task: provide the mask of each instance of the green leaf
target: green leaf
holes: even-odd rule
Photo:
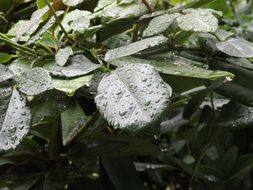
[[[238,57],[247,57],[245,58],[253,57],[253,43],[243,39],[239,38],[232,38],[228,40],[223,42],[217,42],[216,45],[217,48],[224,53],[231,56]]]
[[[213,12],[208,9],[184,9],[182,15],[177,17],[176,20],[177,23],[180,28],[184,31],[204,32],[215,32],[218,28],[218,22],[217,18],[211,13]]]
[[[12,72],[5,66],[4,65],[0,65],[0,82],[2,82],[12,78],[14,76]]]
[[[56,64],[58,64],[60,66],[64,66],[67,62],[69,58],[69,57],[73,55],[73,51],[71,47],[69,46],[68,46],[64,48],[59,50],[56,54],[55,57]]]
[[[100,112],[112,126],[131,131],[136,131],[141,129],[156,122],[166,110],[168,107],[168,102],[172,92],[170,88],[163,82],[161,78],[151,65],[144,64],[127,64],[117,68],[117,69],[106,75],[103,78],[99,84],[98,89],[98,94],[95,98],[96,104]],[[157,127],[152,130],[157,131]]]
[[[18,29],[16,35],[16,39],[18,40],[26,33],[31,29],[35,27],[37,28],[39,26],[40,22],[41,21],[43,16],[48,12],[49,8],[47,6],[34,12],[31,17],[30,20],[23,25],[19,28]]]
[[[41,68],[35,68],[31,69],[21,75],[18,82],[18,87],[21,92],[25,94],[30,96],[37,95],[46,91],[52,88],[52,82],[51,77],[47,71],[45,69]]]
[[[66,92],[68,95],[69,96],[73,96],[75,92],[75,91],[84,86],[88,84],[88,83],[91,79],[93,75],[86,75],[88,76],[84,76],[77,78],[68,80],[60,79],[53,79],[53,84],[52,84],[54,88],[60,91]]]
[[[5,53],[0,53],[0,64],[1,64],[5,63],[9,61],[14,57],[16,56],[14,55],[13,55]]]
[[[43,35],[44,34],[54,25],[56,21],[55,17],[52,16],[42,28],[33,36],[28,40],[27,45],[33,44],[35,42],[41,39],[41,35],[42,37]],[[61,11],[57,11],[56,14],[58,16],[62,15],[65,12]]]
[[[163,44],[167,42],[167,38],[162,36],[157,36],[155,37],[147,38],[130,44],[125,46],[110,50],[106,53],[105,57],[105,61],[111,61],[118,58],[134,54],[146,49],[157,46]]]
[[[75,55],[77,56],[73,56],[69,61],[69,64],[68,64],[63,67],[59,66],[53,62],[52,61],[47,64],[44,65],[44,68],[48,70],[52,75],[57,76],[70,78],[68,77],[76,77],[85,75],[99,68],[100,66],[100,65],[92,63],[90,60],[83,55]]]
[[[232,102],[230,102],[222,107],[222,109],[219,120],[219,125],[226,126],[224,127],[229,127],[233,129],[239,129],[252,126],[253,122],[253,107],[249,107],[236,102],[230,101]],[[231,114],[226,114],[229,113]]]
[[[102,161],[103,166],[110,179],[116,188],[116,189],[125,190],[130,190],[128,189],[135,190],[144,190],[144,188],[143,184],[138,175],[132,161],[129,158],[125,157],[102,157],[101,161]]]
[[[84,1],[85,0],[64,0],[62,1],[65,5],[70,6],[74,6],[72,7],[76,6]]]
[[[102,43],[111,49],[116,48],[127,45],[131,42],[131,37],[129,35],[125,34],[117,34],[119,35],[115,35],[109,38],[105,41]]]
[[[14,149],[20,142],[28,132],[30,125],[31,118],[31,114],[29,109],[26,105],[26,100],[24,96],[18,91],[9,87],[0,87],[0,122],[0,150],[3,150]]]
[[[148,27],[144,30],[143,35],[143,37],[147,37],[154,36],[161,33],[165,32],[173,22],[180,14],[176,13],[174,14],[167,14],[161,15],[152,19],[148,25]]]
[[[15,76],[19,76],[23,73],[31,69],[31,64],[34,60],[35,59],[23,58],[19,58],[15,60],[10,64],[9,63],[8,68],[13,72]]]
[[[64,146],[67,145],[70,140],[79,132],[80,128],[84,127],[86,124],[89,117],[86,115],[78,104],[75,104],[67,110],[65,111],[61,114],[62,132],[63,144]]]
[[[44,0],[36,0],[37,7],[40,9],[46,6],[47,6],[46,1]],[[53,0],[49,0],[49,2],[53,2]]]
[[[148,12],[148,10],[144,3],[141,2],[143,1],[136,1],[135,3],[127,5],[118,5],[116,1],[117,0],[113,0],[115,1],[111,3],[102,10],[100,16],[105,20],[114,20],[128,18],[133,18],[138,17]],[[156,1],[154,0],[147,0],[151,7],[153,7],[156,5]]]
[[[91,13],[89,11],[85,11],[76,9],[66,14],[62,21],[62,24],[64,28],[67,32],[73,31],[82,32],[89,27],[90,23]]]
[[[116,1],[114,0],[99,0],[97,5],[95,9],[94,8],[94,12],[96,12],[102,9],[107,6],[108,6],[114,2]]]
[[[192,60],[177,56],[170,55],[166,58],[165,56],[163,61],[152,59],[143,59],[131,57],[125,57],[118,59],[112,61],[111,64],[118,66],[120,65],[129,64],[139,64],[143,63],[148,64],[154,66],[156,70],[162,73],[166,74],[189,77],[207,79],[212,80],[216,80],[220,78],[230,77],[233,78],[234,76],[233,74],[229,72],[221,71],[216,70],[216,71],[209,70],[201,63],[193,61]]]

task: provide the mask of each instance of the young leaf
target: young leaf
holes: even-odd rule
[[[18,86],[19,90],[23,93],[30,96],[37,95],[48,90],[52,88],[52,84],[51,77],[47,71],[45,69],[41,68],[33,68],[22,74],[19,79]]]
[[[223,42],[218,42],[216,43],[216,47],[221,51],[228,55],[236,57],[247,57],[245,58],[253,57],[253,43],[243,39],[239,38],[232,38],[228,40]]]
[[[8,87],[0,87],[0,100],[1,104],[0,109],[0,150],[4,150],[13,149],[18,145],[23,138],[28,132],[30,125],[31,118],[31,114],[29,109],[26,105],[26,100],[24,96],[18,91],[15,88],[12,92],[12,88]]]
[[[177,23],[180,28],[185,31],[204,32],[215,32],[218,28],[218,21],[217,19],[212,13],[209,9],[184,9],[182,15],[177,17],[176,20]]]
[[[11,59],[15,56],[10,54],[4,53],[0,53],[0,64],[6,63],[7,62],[11,60]]]
[[[163,44],[167,42],[167,38],[162,36],[157,36],[155,37],[147,38],[130,44],[125,46],[110,50],[106,53],[105,57],[105,61],[111,61],[118,58],[134,54],[146,49],[157,46]]]
[[[69,46],[68,46],[64,48],[59,50],[56,54],[55,57],[56,64],[58,64],[60,66],[64,66],[67,62],[69,58],[69,57],[73,55],[73,51],[71,47]]]
[[[131,131],[136,131],[156,122],[165,111],[168,106],[169,97],[171,96],[171,89],[169,89],[152,66],[145,64],[127,64],[117,68],[117,69],[104,76],[98,87],[98,94],[95,98],[96,104],[100,112],[112,126]]]
[[[93,75],[86,75],[88,76],[84,76],[77,78],[68,80],[60,79],[53,79],[53,87],[58,90],[65,92],[70,96],[73,96],[76,90],[86,85],[91,79]]]

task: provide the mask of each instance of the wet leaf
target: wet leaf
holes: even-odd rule
[[[2,82],[12,78],[14,76],[12,72],[5,66],[0,64],[0,82]]]
[[[180,28],[185,31],[204,32],[215,32],[218,28],[218,22],[217,18],[213,15],[211,10],[209,9],[184,9],[182,15],[177,17],[176,20],[177,23]]]
[[[231,56],[238,57],[244,57],[248,58],[249,57],[253,57],[253,43],[243,39],[237,38],[232,38],[228,40],[223,42],[217,42],[216,45],[217,48],[224,53]]]
[[[156,17],[150,21],[150,22],[147,28],[144,30],[143,35],[145,37],[155,36],[156,35],[165,32],[173,22],[180,14],[176,13],[174,14],[166,14]]]
[[[141,129],[156,122],[166,110],[168,106],[169,97],[171,96],[171,89],[167,87],[153,67],[146,64],[127,64],[117,68],[117,69],[104,76],[98,87],[98,94],[95,98],[96,104],[100,112],[112,126],[131,131],[136,131]],[[152,129],[155,131],[158,129],[154,128]]]
[[[55,57],[56,64],[58,64],[60,66],[64,66],[67,62],[69,58],[69,57],[73,55],[73,51],[71,47],[69,46],[68,46],[64,48],[59,50],[56,54]]]
[[[32,28],[35,27],[37,28],[39,25],[42,18],[45,14],[46,13],[47,13],[49,9],[47,6],[34,12],[31,17],[30,20],[23,25],[19,28],[18,29],[16,35],[16,39],[18,40],[26,33]]]
[[[147,59],[143,59],[131,57],[130,56],[114,60],[110,63],[117,66],[127,64],[141,64],[143,63],[148,64],[154,66],[156,70],[162,73],[167,74],[181,76],[191,77],[196,78],[200,78],[214,80],[227,77],[233,78],[234,76],[232,73],[224,71],[214,70],[216,71],[209,70],[202,64],[198,62],[192,61],[192,60],[177,56],[170,56],[166,58],[162,61],[163,60]]]
[[[55,76],[66,77],[76,77],[85,75],[99,68],[100,66],[100,65],[92,63],[90,60],[83,55],[75,55],[77,56],[73,56],[69,61],[69,64],[68,64],[63,67],[59,66],[54,62],[50,62],[47,64],[45,64],[44,68],[48,70],[51,74]]]
[[[108,51],[105,56],[105,61],[111,61],[118,58],[134,54],[146,49],[157,46],[163,44],[167,42],[167,38],[162,36],[157,36],[155,37],[147,38],[130,44],[125,46],[124,46],[114,49]]]
[[[47,71],[45,69],[41,68],[33,68],[22,74],[19,79],[18,86],[19,90],[23,93],[30,96],[37,95],[46,91],[52,88],[52,84],[51,77]]]
[[[85,11],[76,9],[77,10],[70,11],[72,12],[67,13],[62,22],[62,24],[64,28],[67,32],[70,32],[71,30],[75,31],[82,32],[89,27],[90,23],[90,21],[91,13],[89,11]]]
[[[12,88],[8,87],[0,87],[0,125],[1,123],[0,130],[0,150],[4,150],[13,149],[18,145],[23,138],[28,132],[30,125],[31,118],[31,114],[29,109],[26,105],[26,98],[18,91],[16,89],[12,90]]]
[[[85,0],[64,0],[62,1],[65,5],[69,6],[73,6],[73,7],[83,2]]]
[[[9,63],[8,68],[13,72],[15,76],[19,76],[23,73],[31,69],[32,68],[31,66],[31,62],[35,61],[33,59],[25,58],[19,58],[15,60],[10,64]]]

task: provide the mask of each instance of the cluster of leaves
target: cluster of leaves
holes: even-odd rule
[[[253,9],[251,0],[201,0],[195,1],[181,0],[36,0],[0,0],[0,7],[0,188],[13,190],[94,189],[117,189],[121,190],[162,189],[253,189],[253,184],[251,170],[253,166],[252,142],[253,108],[253,87],[251,83],[253,76],[253,42],[252,28]]]

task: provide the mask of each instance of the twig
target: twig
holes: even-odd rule
[[[152,13],[154,10],[154,8],[150,6],[152,5],[148,4],[150,3],[146,1],[148,0],[142,0],[142,3],[146,6],[150,13]]]

